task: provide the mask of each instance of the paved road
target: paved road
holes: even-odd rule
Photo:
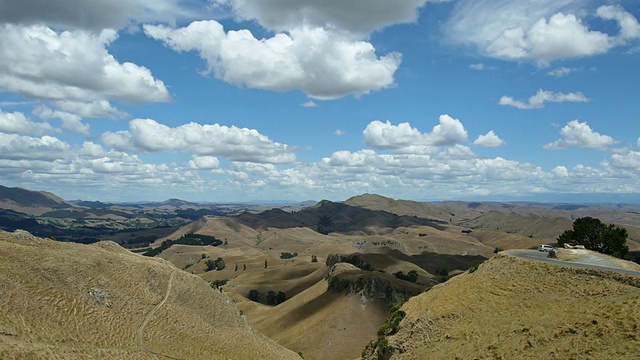
[[[640,277],[640,271],[635,271],[622,268],[613,262],[603,258],[593,259],[589,262],[575,261],[564,261],[547,258],[548,253],[535,250],[506,250],[506,254],[531,260],[564,266],[612,271],[616,272]]]

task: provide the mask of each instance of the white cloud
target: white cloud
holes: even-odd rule
[[[66,130],[80,134],[87,135],[90,133],[90,126],[82,122],[82,118],[80,116],[70,113],[62,111],[55,111],[43,105],[33,108],[33,114],[43,119],[52,119],[57,118],[62,121],[62,128]]]
[[[515,99],[509,96],[502,96],[499,101],[499,105],[510,106],[520,109],[536,109],[543,108],[545,102],[553,102],[557,103],[570,102],[586,102],[591,101],[585,95],[580,92],[570,93],[558,93],[539,89],[534,96],[531,96],[526,103]]]
[[[16,93],[28,98],[74,101],[92,101],[108,99],[116,99],[126,102],[157,102],[170,100],[170,96],[163,82],[154,78],[147,68],[128,62],[120,63],[105,48],[117,38],[116,32],[112,30],[104,30],[97,34],[80,30],[57,32],[46,26],[41,25],[23,26],[5,24],[0,26],[0,90]]]
[[[53,160],[61,159],[67,156],[66,151],[70,146],[57,138],[45,135],[39,138],[35,137],[22,136],[14,134],[6,134],[0,133],[0,159],[9,159],[13,160],[32,159],[52,161]]]
[[[520,27],[507,29],[494,41],[487,46],[486,50],[488,55],[499,58],[516,60],[527,59],[533,59],[543,66],[554,60],[566,58],[595,55],[607,52],[613,45],[612,39],[606,34],[596,31],[589,31],[579,18],[572,14],[557,13],[551,16],[549,20],[541,19],[528,29]]]
[[[311,108],[318,107],[317,103],[316,103],[312,101],[308,101],[306,102],[301,104],[301,106],[308,108]]]
[[[464,142],[468,139],[466,130],[460,121],[445,114],[439,117],[439,124],[435,126],[430,133],[422,134],[418,129],[414,128],[408,123],[401,123],[397,125],[392,125],[388,120],[385,124],[377,120],[370,123],[363,132],[364,141],[369,146],[378,149],[388,149],[404,153],[429,153],[433,151],[430,147],[439,146],[450,146]]]
[[[564,166],[557,166],[552,170],[552,174],[558,177],[563,178],[569,177],[569,173],[567,168]]]
[[[627,12],[619,6],[602,6],[596,10],[596,15],[604,20],[615,20],[620,28],[619,34],[613,35],[590,29],[583,19],[588,18],[588,0],[549,0],[527,1],[493,0],[462,0],[456,4],[453,14],[445,25],[446,32],[454,42],[471,45],[477,48],[482,54],[490,57],[511,60],[531,60],[544,67],[554,60],[597,55],[605,53],[615,46],[624,45],[626,40],[637,38],[640,32],[638,23],[634,16]]]
[[[554,70],[548,72],[547,74],[558,78],[566,76],[578,70],[575,68],[573,68],[561,67]]]
[[[636,146],[640,148],[640,136],[637,140]]]
[[[596,14],[601,18],[605,20],[613,20],[617,22],[620,28],[620,32],[618,37],[620,42],[623,43],[626,41],[640,38],[640,24],[636,18],[631,14],[618,5],[606,5],[598,8]]]
[[[6,0],[0,0],[0,22],[27,24],[46,23],[68,28],[84,28],[96,30],[107,28],[122,28],[133,22],[165,21],[170,22],[183,18],[191,18],[197,15],[202,16],[203,12],[201,8],[197,11],[187,6],[188,1],[180,0],[112,0],[106,1],[86,0],[82,1],[72,0],[22,0],[18,1]]]
[[[191,169],[197,169],[201,170],[204,169],[211,170],[215,170],[220,168],[220,161],[216,157],[210,156],[193,156],[192,160],[188,161],[187,167]]]
[[[505,142],[499,136],[495,134],[493,130],[491,130],[485,135],[479,135],[477,139],[473,143],[473,145],[485,147],[499,147],[505,145]]]
[[[56,105],[64,111],[76,114],[84,118],[99,118],[122,119],[131,116],[125,112],[119,110],[111,105],[109,101],[105,100],[97,100],[90,102],[64,101],[57,101]]]
[[[245,30],[225,32],[221,24],[215,21],[197,21],[184,28],[172,29],[165,26],[144,25],[144,30],[148,36],[160,41],[176,51],[197,51],[207,63],[208,71],[214,74],[219,79],[237,86],[278,91],[287,91],[299,89],[312,98],[325,99],[338,98],[349,94],[360,95],[394,86],[394,75],[401,62],[401,54],[391,53],[378,58],[371,43],[363,41],[355,41],[320,28],[304,28],[292,30],[287,34],[279,33],[268,39],[256,39],[250,31]]]
[[[342,136],[346,135],[346,132],[340,129],[336,129],[335,132],[334,132],[336,136]]]
[[[195,123],[190,123],[173,128],[167,126],[150,119],[135,119],[129,122],[129,131],[107,132],[102,135],[101,140],[107,145],[121,151],[146,152],[158,152],[181,151],[201,155],[217,155],[236,161],[248,161],[262,163],[290,163],[295,161],[295,155],[289,146],[272,141],[266,136],[252,129],[222,126],[217,124],[209,125],[202,125]]]
[[[26,117],[23,113],[17,112],[8,113],[0,110],[0,133],[15,134],[44,134],[52,132],[53,128],[47,123],[39,122],[35,122],[28,119]]]
[[[562,138],[551,143],[544,145],[544,149],[564,149],[570,147],[588,148],[602,151],[607,149],[608,147],[617,143],[611,136],[606,135],[602,135],[595,131],[585,122],[581,123],[577,120],[572,120],[564,127],[560,131]]]
[[[246,20],[255,20],[264,27],[271,30],[282,31],[305,26],[342,29],[354,33],[366,34],[393,24],[415,22],[418,18],[419,9],[429,2],[443,2],[448,0],[406,0],[399,2],[392,2],[384,0],[362,0],[340,1],[312,0],[272,0],[268,1],[256,0],[213,0],[214,4],[230,6],[237,17]]]
[[[483,63],[478,63],[469,65],[469,66],[470,69],[479,71],[484,70],[485,67]]]

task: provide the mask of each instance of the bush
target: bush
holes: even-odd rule
[[[468,270],[469,273],[473,273],[474,272],[479,268],[479,264],[473,264]]]
[[[298,254],[297,252],[293,253],[286,252],[282,252],[280,256],[281,259],[290,259],[298,256]]]
[[[547,257],[550,258],[555,258],[559,257],[557,255],[557,251],[555,249],[551,249],[553,250],[549,251]]]

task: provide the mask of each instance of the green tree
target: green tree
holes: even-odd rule
[[[260,292],[259,291],[254,289],[255,290],[250,290],[249,294],[248,295],[248,299],[249,299],[255,302],[260,302],[261,296]]]
[[[215,265],[215,269],[219,271],[224,269],[226,265],[224,261],[221,257],[220,257],[216,259],[214,263]]]
[[[215,269],[216,269],[216,262],[210,259],[206,261],[205,264],[206,269],[205,270],[206,272],[211,271]]]
[[[265,259],[264,264],[264,268],[266,269],[268,265],[267,259]]]
[[[559,236],[557,240],[559,245],[569,244],[578,245],[584,245],[586,249],[592,250],[620,258],[628,258],[629,254],[629,249],[626,243],[628,235],[626,229],[622,229],[611,224],[608,225],[603,223],[597,218],[586,217],[579,218],[574,221],[572,230],[568,230]]]

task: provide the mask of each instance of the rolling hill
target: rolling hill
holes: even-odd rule
[[[53,358],[76,359],[98,358],[123,359],[176,358],[187,359],[299,359],[298,355],[280,346],[249,327],[230,299],[212,288],[200,278],[180,270],[163,260],[133,254],[112,242],[102,242],[91,245],[64,243],[35,237],[25,232],[20,231],[15,233],[0,232],[0,355],[2,359],[23,358]]]

